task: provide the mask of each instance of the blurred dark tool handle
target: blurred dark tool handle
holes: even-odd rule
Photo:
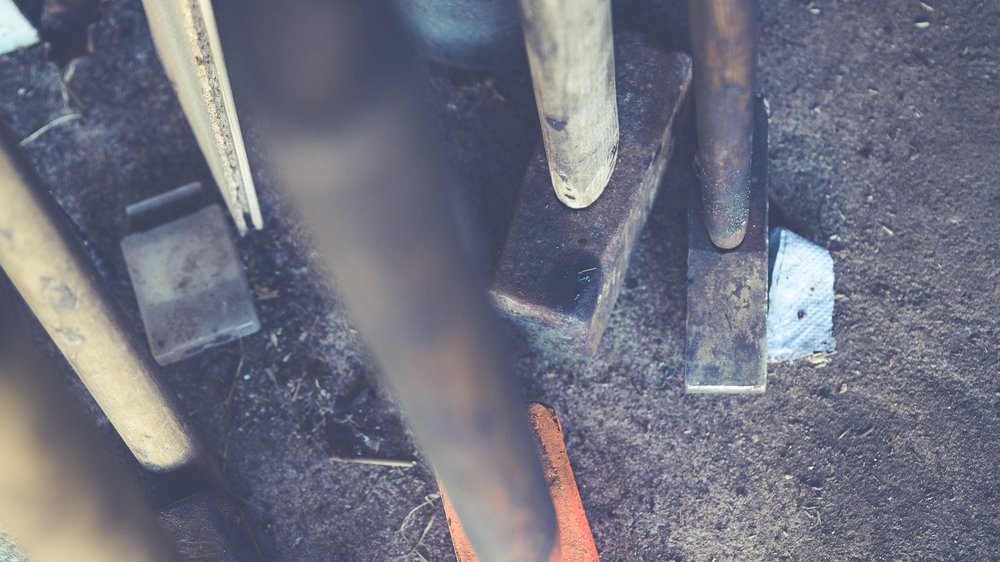
[[[262,119],[263,138],[284,181],[349,312],[372,351],[422,449],[449,492],[471,542],[484,561],[547,562],[555,545],[556,523],[543,472],[533,446],[525,408],[504,353],[483,283],[464,254],[456,222],[447,199],[453,181],[439,154],[440,144],[415,92],[421,91],[392,11],[382,2],[295,0],[281,3],[282,18],[274,18],[275,3],[259,0],[247,3],[240,31],[245,53],[244,81]]]

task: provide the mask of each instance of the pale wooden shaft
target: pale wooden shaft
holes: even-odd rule
[[[38,185],[33,172],[21,158],[8,131],[0,131],[3,149],[0,153],[0,264],[54,342],[65,356],[125,442],[143,465],[152,470],[165,471],[177,468],[194,460],[196,453],[195,443],[166,390],[156,378],[151,358],[136,344],[101,288],[93,266],[84,255],[82,247],[68,230],[68,221]]]
[[[521,0],[526,44],[535,96],[552,183],[559,200],[571,208],[583,208],[593,204],[608,184],[616,162],[619,136],[610,0]]]
[[[217,184],[241,234],[247,231],[246,216],[254,228],[262,228],[262,217],[251,175],[246,151],[210,0],[142,0],[156,50],[167,74],[174,86],[182,107]]]
[[[141,562],[168,562],[177,560],[170,543],[160,531],[152,514],[130,482],[112,464],[92,431],[88,432],[87,424],[74,409],[51,373],[12,359],[13,352],[0,346],[0,441],[4,449],[0,467],[0,523],[33,562],[101,562],[118,561]]]

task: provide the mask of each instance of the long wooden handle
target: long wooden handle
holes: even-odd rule
[[[525,38],[535,96],[553,188],[560,201],[572,208],[584,208],[595,202],[608,184],[616,162],[619,137],[619,126],[616,99],[610,0],[521,0]]]
[[[0,524],[12,533],[20,548],[35,562],[106,562],[110,561],[169,562],[177,560],[174,550],[158,527],[150,510],[125,476],[110,461],[98,440],[49,370],[24,353],[23,339],[16,333],[10,308],[0,301],[0,443],[3,447],[3,459],[0,463]],[[6,282],[0,280],[0,291],[8,290]]]
[[[756,0],[689,0],[689,13],[693,55],[698,137],[698,155],[706,226],[714,245],[729,250],[739,245],[745,236],[749,211],[750,169],[756,63]]]
[[[48,194],[18,148],[16,141],[7,127],[0,124],[0,264],[54,342],[67,359],[137,459],[149,470],[168,471],[195,461],[197,447],[168,391],[157,379],[151,357],[134,339],[98,281],[97,273],[80,243],[71,232],[67,218]]]
[[[142,0],[158,56],[175,89],[182,108],[214,178],[241,234],[246,232],[248,225],[260,230],[263,221],[251,173],[211,2],[207,0]]]

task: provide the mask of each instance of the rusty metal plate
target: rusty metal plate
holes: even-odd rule
[[[687,92],[691,78],[691,62],[687,54],[663,52],[643,44],[636,35],[616,36],[616,74],[620,127],[620,140],[617,164],[605,192],[591,207],[575,210],[561,204],[553,190],[543,148],[539,146],[527,172],[490,294],[500,311],[515,323],[534,344],[552,351],[590,356],[595,352],[621,288],[628,259],[646,219],[672,148],[671,126]]]
[[[688,225],[689,235],[685,372],[685,388],[687,393],[763,393],[766,385],[767,342],[766,331],[768,268],[767,177],[767,117],[762,100],[757,100],[754,129],[748,229],[743,242],[733,250],[721,250],[714,246],[705,227],[699,186],[692,181],[688,198]]]

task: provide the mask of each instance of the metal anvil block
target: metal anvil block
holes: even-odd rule
[[[173,363],[206,349],[256,332],[260,326],[246,278],[222,209],[213,204],[177,219],[125,237],[121,244],[151,350],[156,361],[162,365]],[[158,197],[156,202],[136,212],[130,219],[142,223],[141,217],[179,204],[188,194],[170,198],[188,186]]]
[[[498,309],[522,329],[532,343],[554,351],[591,355],[595,352],[621,288],[628,260],[645,222],[672,149],[671,126],[688,90],[691,78],[691,62],[687,54],[663,52],[645,45],[634,35],[616,36],[616,75],[620,133],[617,164],[610,181],[600,199],[585,209],[572,209],[562,204],[554,193],[542,146],[537,150],[525,178],[491,292]]]

